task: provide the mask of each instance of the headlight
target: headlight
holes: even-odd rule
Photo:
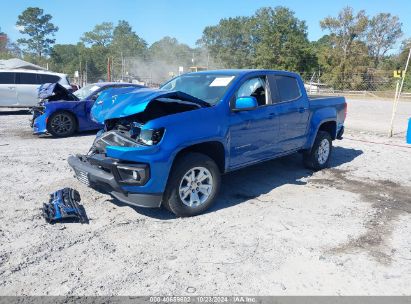
[[[161,140],[163,136],[164,132],[164,128],[156,129],[142,129],[140,124],[134,122],[130,131],[130,136],[138,142],[143,144],[146,145],[154,145],[158,144]]]
[[[98,151],[105,153],[107,145],[108,146],[131,147],[139,146],[137,145],[139,144],[129,137],[128,132],[115,130],[113,131],[98,133],[93,143],[91,150]]]

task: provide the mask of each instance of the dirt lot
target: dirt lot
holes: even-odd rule
[[[324,295],[411,295],[411,146],[404,143],[405,118],[411,117],[411,103],[400,105],[396,137],[389,140],[383,136],[389,118],[390,102],[350,101],[349,106],[348,130],[344,140],[336,142],[330,170],[314,173],[302,167],[300,155],[295,155],[262,164],[224,176],[222,191],[217,203],[209,213],[194,218],[176,219],[167,211],[132,208],[87,188],[75,180],[66,162],[67,155],[87,151],[95,135],[89,134],[65,139],[37,138],[32,136],[28,124],[29,116],[21,113],[0,114],[0,241],[0,295],[195,295],[233,295]],[[90,220],[89,224],[46,224],[40,215],[39,209],[51,191],[69,186],[79,189]]]

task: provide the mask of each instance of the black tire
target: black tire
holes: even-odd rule
[[[202,213],[212,205],[219,191],[221,179],[219,169],[215,162],[212,159],[205,155],[200,153],[188,153],[176,159],[170,174],[165,194],[164,206],[178,217],[194,216]],[[185,203],[183,201],[179,193],[180,185],[183,186],[186,181],[185,176],[194,169],[194,174],[200,174],[200,169],[195,168],[205,168],[209,172],[203,171],[208,174],[202,176],[211,175],[211,178],[205,179],[206,186],[211,185],[211,191],[207,194],[202,194],[202,192],[196,192],[199,199],[201,195],[204,201],[200,203],[200,200],[197,201],[198,205],[189,206]],[[186,198],[191,201],[191,191],[194,193],[195,189],[193,189],[188,191],[190,198]],[[191,187],[192,185],[187,184],[186,187]]]
[[[58,111],[60,112],[53,113],[49,119],[47,126],[47,130],[52,136],[57,137],[65,137],[70,136],[75,133],[77,127],[77,123],[76,119],[73,114],[65,111]]]
[[[304,165],[309,168],[315,171],[321,170],[328,167],[330,158],[332,153],[332,141],[331,137],[329,133],[324,131],[318,131],[317,135],[312,148],[308,151],[304,151],[303,157]],[[322,150],[321,145],[324,144],[326,147],[326,143],[322,143],[325,141],[328,141],[328,145],[329,149],[328,155],[324,161],[325,156],[321,152]]]

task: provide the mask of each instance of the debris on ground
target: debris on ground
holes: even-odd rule
[[[88,221],[85,211],[84,207],[80,205],[81,198],[79,193],[77,190],[70,188],[64,188],[57,191],[50,195],[50,199],[48,203],[43,204],[42,212],[43,216],[48,223],[54,223],[60,221],[76,221],[82,223],[87,223]]]

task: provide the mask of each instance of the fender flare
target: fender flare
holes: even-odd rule
[[[334,108],[329,107],[321,109],[320,109],[314,113],[311,119],[308,135],[306,145],[303,147],[306,149],[311,149],[321,125],[328,122],[332,122],[336,124],[337,124],[337,110]],[[331,134],[331,136],[334,140],[336,138],[336,134]],[[337,125],[336,128],[337,130]]]

